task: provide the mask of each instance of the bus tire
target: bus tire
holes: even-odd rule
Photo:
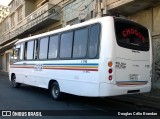
[[[13,75],[11,79],[12,85],[14,88],[19,88],[21,84],[16,82],[16,75]]]
[[[53,99],[59,101],[57,100],[61,100],[62,93],[60,92],[60,88],[58,82],[57,83],[56,81],[52,83],[50,88],[50,92],[51,96]]]

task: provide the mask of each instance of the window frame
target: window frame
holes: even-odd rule
[[[101,34],[101,24],[99,23],[94,23],[96,24],[91,24],[89,27],[89,35],[88,46],[87,47],[88,49],[87,54],[88,52],[87,57],[90,59],[98,59],[100,54],[100,48]],[[97,48],[97,52],[95,56],[96,57],[91,58],[90,56],[89,58],[89,49],[90,41],[90,37],[91,27],[96,25],[100,26],[99,27],[98,41]]]
[[[37,41],[38,41],[38,50],[36,51],[38,51],[37,55],[37,59],[40,60],[48,60],[48,55],[49,45],[50,35],[46,35],[48,36],[40,37],[39,37]],[[47,57],[46,58],[42,58],[42,59],[38,56],[40,56],[40,45],[41,39],[43,39],[44,38],[48,38],[47,52]]]
[[[34,56],[35,44],[35,39],[31,39],[33,40],[27,40],[29,41],[24,42],[24,51],[23,56],[24,54],[23,58],[24,60],[29,61],[34,60]],[[28,46],[27,48],[28,42],[32,42],[33,41],[33,50],[32,59],[27,59],[27,52]]]
[[[101,23],[97,22],[98,23],[95,23],[84,26],[73,29],[72,29],[62,32],[59,33],[59,51],[57,59],[62,60],[60,59],[65,60],[76,60],[80,59],[78,60],[87,59],[98,59],[100,54],[100,48],[101,34]],[[88,30],[88,34],[87,47],[86,56],[85,57],[77,58],[73,58],[73,51],[74,39],[75,31],[80,29],[84,29],[82,28],[87,28]],[[72,51],[71,58],[61,58],[60,55],[60,50],[61,36],[63,33],[69,32],[72,31],[73,32],[73,36]],[[95,25],[98,25],[99,27],[99,31],[98,38],[97,55],[96,53],[95,57],[91,58],[89,56],[89,47],[90,35],[91,27]]]
[[[70,29],[72,30],[65,31],[60,33],[59,38],[59,50],[58,59],[59,59],[62,60],[60,59],[65,60],[72,60],[73,58],[72,59],[73,50],[74,38],[74,29]],[[71,57],[63,57],[63,59],[60,55],[61,47],[61,40],[62,34],[65,34],[70,32],[72,32],[73,33],[72,46],[71,53]]]
[[[23,10],[21,6],[19,9],[18,7],[17,14],[17,19],[18,23],[22,21],[23,19]]]
[[[55,34],[49,35],[48,47],[47,58],[49,60],[55,59],[59,59],[60,45],[60,34],[58,33],[59,34]],[[58,44],[57,49],[57,56],[54,58],[49,58],[49,51],[51,38],[52,37],[54,36],[57,36],[58,38],[58,42],[57,46]]]
[[[21,44],[16,44],[15,46],[14,44],[13,51],[13,58],[14,62],[16,62],[21,61],[20,57],[21,53]],[[17,54],[18,53],[16,56],[18,56],[16,60],[15,58],[15,53],[16,49],[18,49],[17,52],[18,50]],[[19,46],[19,48],[16,47]]]
[[[93,23],[85,26],[80,26],[82,27],[75,28],[68,30],[60,32],[54,34],[50,34],[42,37],[38,37],[33,39],[31,39],[21,43],[22,44],[24,45],[23,54],[23,60],[21,61],[35,61],[52,60],[75,60],[92,59],[98,59],[100,54],[99,55],[100,51],[100,47],[101,35],[101,25],[98,21],[97,23]],[[88,31],[87,38],[87,44],[86,53],[85,57],[73,57],[73,47],[75,38],[74,35],[75,37],[75,32],[76,30],[85,29],[85,27]],[[72,46],[71,53],[71,57],[67,57],[67,58],[60,57],[61,39],[62,35],[66,33],[68,33],[71,32],[73,33]],[[95,25],[98,25],[99,27],[98,41],[97,52],[94,58],[90,57],[89,56],[90,35],[91,27]],[[48,57],[49,55],[49,49],[50,41],[50,37],[52,37],[53,36],[58,36],[58,40],[57,57],[55,58],[50,58]],[[40,48],[40,40],[44,38],[48,38],[48,42],[47,53],[47,58],[43,59],[41,59],[39,58]],[[25,50],[27,50],[26,43],[30,42],[32,41],[34,42],[33,49],[33,59],[26,59],[25,55],[26,55],[27,51]],[[35,59],[36,54],[37,56]],[[35,45],[36,44],[38,45]]]
[[[15,27],[15,13],[13,13],[10,18],[10,26],[11,28]]]
[[[34,49],[33,56],[33,60],[38,60],[39,58],[39,39],[37,38],[35,39],[34,40]]]
[[[114,21],[114,25],[115,33],[114,33],[116,38],[116,42],[118,46],[129,50],[135,50],[148,52],[150,49],[150,41],[148,29],[142,25],[137,23],[126,20],[118,19],[120,18],[115,18]],[[133,27],[143,28],[143,30],[146,30],[148,34],[147,33],[148,37],[148,47],[143,47],[129,44],[123,43],[118,40],[118,35],[116,30],[117,30],[116,22],[117,24],[118,22],[125,23],[131,25],[133,25]]]
[[[88,48],[89,34],[89,28],[88,27],[90,26],[83,26],[85,27],[81,27],[73,30],[74,32],[73,36],[73,40],[72,53],[72,57],[70,58],[75,59],[83,59],[87,58],[88,54]],[[73,53],[75,40],[75,32],[79,30],[83,30],[81,29],[87,29],[88,32],[87,37],[86,50],[85,56],[83,57],[73,57]]]

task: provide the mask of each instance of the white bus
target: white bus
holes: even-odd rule
[[[151,37],[148,29],[141,25],[128,20],[123,19],[110,16],[100,18],[91,20],[81,23],[38,35],[32,36],[18,41],[13,48],[13,54],[14,62],[10,65],[9,76],[10,80],[15,88],[19,87],[21,83],[42,88],[49,89],[51,93],[52,98],[56,100],[60,99],[63,93],[67,93],[81,96],[96,97],[102,97],[118,95],[138,93],[149,92],[151,88],[152,52]]]

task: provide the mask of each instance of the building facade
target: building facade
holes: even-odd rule
[[[69,24],[75,24],[94,18],[107,15],[116,15],[130,19],[139,23],[149,28],[152,34],[153,48],[153,76],[152,83],[154,88],[160,88],[160,30],[160,23],[159,25],[160,17],[160,0],[103,0],[13,0],[9,5],[11,13],[0,23],[0,63],[0,69],[4,71],[8,71],[9,57],[9,53],[11,48],[15,42],[19,39],[27,37],[45,32],[63,27]],[[8,24],[6,29],[4,24]]]

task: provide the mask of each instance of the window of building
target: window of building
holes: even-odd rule
[[[73,37],[73,32],[65,32],[67,33],[63,33],[61,36],[60,45],[60,58],[71,58],[72,52]]]
[[[15,1],[13,1],[12,0],[10,9],[13,10],[15,9]],[[12,12],[12,11],[11,10],[11,12]]]
[[[5,32],[9,30],[9,23],[7,19],[4,24],[4,30]]]
[[[93,11],[91,11],[91,18],[95,17],[93,15]]]
[[[15,0],[15,6],[17,7],[21,4],[21,0]]]
[[[96,10],[92,10],[90,13],[91,18],[97,17],[96,16],[95,14],[96,14],[95,11]]]
[[[88,32],[88,29],[86,28],[82,28],[84,29],[80,29],[75,31],[74,40],[73,54],[73,58],[82,58],[83,57],[84,58],[86,56],[87,48]]]
[[[18,9],[18,22],[22,21],[22,7]]]
[[[33,59],[34,45],[34,41],[30,41],[26,43],[25,52],[26,52],[25,55],[25,59],[29,60]]]
[[[92,26],[91,25],[90,32],[89,47],[88,49],[89,53],[89,58],[93,58],[97,56],[98,50],[99,38],[100,30],[100,26],[97,24]]]
[[[14,19],[15,15],[14,13],[11,17],[11,28],[15,26],[15,17]]]
[[[49,46],[48,57],[49,59],[53,58],[57,58],[58,50],[58,35],[54,35],[56,36],[52,36],[50,37]]]
[[[48,45],[48,37],[47,37],[40,39],[40,43],[39,52],[39,59],[47,59]]]

